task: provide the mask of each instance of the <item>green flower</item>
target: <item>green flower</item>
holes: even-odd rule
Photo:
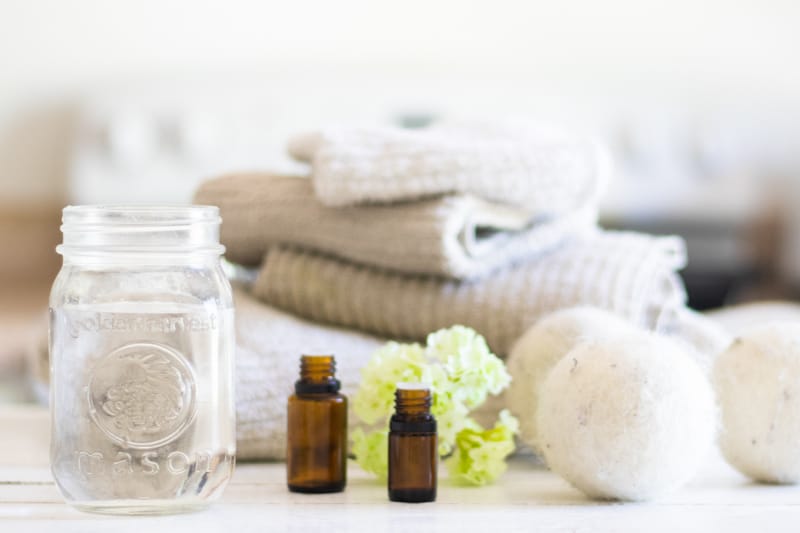
[[[363,370],[361,384],[353,399],[353,408],[356,415],[366,423],[370,425],[391,415],[393,411],[394,395],[397,382],[415,382],[420,381],[427,367],[424,350],[417,344],[402,344],[391,341],[377,351]]]
[[[388,472],[388,433],[384,430],[379,430],[371,432],[367,434],[360,428],[356,428],[351,434],[352,443],[351,450],[355,455],[358,463],[364,470],[373,474],[382,479],[386,479]]]
[[[511,378],[506,369],[504,363],[489,350],[484,338],[471,329],[463,326],[454,326],[448,329],[440,330],[428,336],[426,350],[431,358],[442,362],[446,373],[453,386],[453,392],[455,399],[464,403],[468,408],[473,409],[484,403],[489,394],[498,395],[510,382]]]
[[[422,382],[430,385],[433,396],[431,411],[437,420],[439,449],[439,454],[443,456],[453,453],[460,467],[456,468],[457,477],[470,483],[483,484],[496,478],[505,468],[505,458],[513,449],[513,435],[516,431],[516,421],[506,413],[492,430],[485,431],[469,417],[470,411],[482,405],[490,394],[495,395],[507,387],[511,379],[503,362],[490,351],[483,337],[473,330],[463,326],[455,326],[429,334],[425,347],[418,344],[388,343],[375,352],[362,372],[362,381],[353,399],[353,407],[356,417],[368,425],[382,424],[385,429],[394,410],[394,393],[398,382]],[[386,476],[387,435],[385,430],[368,433],[357,429],[352,436],[352,450],[358,462],[365,470],[381,476]]]
[[[518,430],[518,422],[507,410],[503,410],[500,414],[498,421],[492,429],[484,430],[474,422],[460,431],[456,437],[454,454],[445,462],[451,477],[465,484],[480,485],[492,482],[505,472],[506,466],[505,458],[515,450],[514,436]]]

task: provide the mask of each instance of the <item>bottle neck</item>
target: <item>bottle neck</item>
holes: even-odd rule
[[[420,387],[408,388],[399,387],[395,393],[395,406],[396,414],[400,416],[411,417],[417,417],[429,415],[432,401],[432,397],[429,389]]]
[[[427,433],[436,431],[436,422],[430,411],[432,403],[432,395],[429,388],[421,385],[399,385],[395,393],[395,413],[390,420],[390,430],[397,432],[416,432]]]
[[[295,393],[301,394],[337,393],[340,389],[340,383],[335,377],[335,358],[331,355],[302,355],[300,363],[300,378],[295,384]]]

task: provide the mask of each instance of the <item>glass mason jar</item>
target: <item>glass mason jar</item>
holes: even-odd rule
[[[223,248],[218,241],[220,218],[216,207],[199,206],[171,207],[76,206],[63,209],[63,244],[56,249],[64,258],[50,295],[51,436],[51,469],[56,482],[67,502],[86,511],[135,514],[181,512],[201,508],[220,495],[234,471],[235,419],[233,388],[233,309],[231,288],[219,264]]]

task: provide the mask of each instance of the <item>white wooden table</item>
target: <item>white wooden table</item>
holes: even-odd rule
[[[285,487],[283,464],[241,464],[221,501],[204,513],[161,517],[112,517],[79,513],[63,503],[48,470],[48,420],[46,411],[38,407],[0,407],[0,533],[19,531],[87,532],[92,531],[149,533],[155,531],[229,532],[308,532],[389,531],[396,532],[449,531],[468,532],[545,531],[726,532],[752,531],[767,532],[800,530],[800,487],[760,486],[747,481],[716,458],[711,458],[705,470],[685,489],[659,502],[644,504],[615,504],[590,502],[556,476],[524,460],[513,461],[508,472],[497,485],[481,488],[456,487],[441,479],[437,502],[426,504],[400,504],[387,501],[385,486],[362,473],[355,464],[350,464],[348,489],[343,493],[327,495],[290,494]]]

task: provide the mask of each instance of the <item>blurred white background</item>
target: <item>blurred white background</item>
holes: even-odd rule
[[[411,125],[450,116],[528,116],[564,122],[602,136],[616,153],[619,175],[605,206],[607,225],[681,234],[688,238],[691,264],[686,274],[693,305],[702,308],[755,297],[793,297],[800,280],[800,3],[789,0],[696,1],[646,2],[631,0],[584,2],[409,0],[400,3],[359,0],[290,2],[155,0],[0,0],[0,309],[0,332],[18,332],[41,307],[59,262],[54,253],[60,208],[67,202],[186,201],[199,180],[222,171],[258,168],[290,169],[283,147],[288,134],[334,121],[390,122]]]
[[[65,199],[74,113],[98,93],[121,102],[117,115],[124,115],[124,103],[144,91],[158,95],[159,86],[179,87],[176,102],[205,97],[219,108],[231,103],[223,98],[256,83],[248,101],[235,103],[262,109],[264,122],[252,125],[265,139],[280,131],[335,119],[360,118],[390,119],[400,113],[533,112],[569,118],[601,126],[647,156],[678,167],[683,164],[668,157],[697,158],[723,172],[736,172],[724,161],[771,165],[770,172],[794,170],[786,159],[796,154],[799,80],[800,5],[790,0],[640,2],[633,0],[612,0],[604,2],[444,1],[429,2],[319,1],[271,2],[170,0],[166,1],[2,0],[0,4],[0,195],[5,205],[60,203]],[[647,143],[659,144],[671,136],[676,154],[647,154]],[[108,116],[134,129],[153,117],[137,115],[136,101],[133,116]],[[179,117],[175,120],[202,121],[200,116]],[[222,91],[216,102],[207,92]],[[726,150],[750,152],[729,155]]]

